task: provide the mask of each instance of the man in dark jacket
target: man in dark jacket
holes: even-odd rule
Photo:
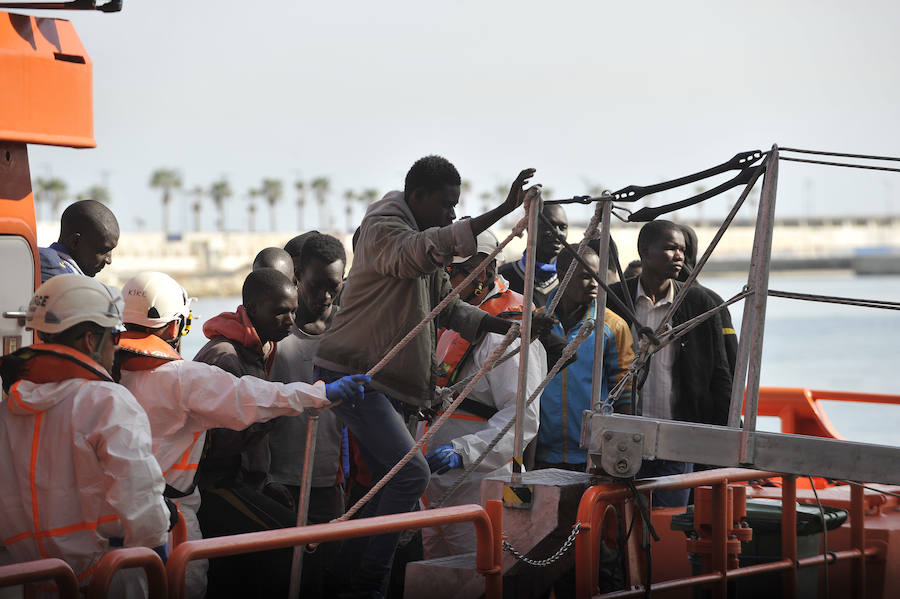
[[[722,425],[726,424],[730,399],[732,376],[722,334],[722,319],[717,313],[673,343],[654,354],[649,363],[647,376],[638,394],[641,415],[650,417]],[[627,305],[627,295],[633,299],[636,318],[652,329],[658,329],[675,296],[681,290],[681,283],[676,280],[684,264],[685,243],[682,231],[671,221],[657,220],[645,224],[638,237],[638,249],[643,270],[639,276],[609,287]],[[716,304],[709,294],[699,287],[692,287],[674,314],[669,324],[674,327],[713,308]],[[665,460],[644,463],[638,478],[692,472],[692,464]],[[686,505],[689,492],[675,491],[654,494],[654,505]],[[620,315],[632,324],[627,315]]]

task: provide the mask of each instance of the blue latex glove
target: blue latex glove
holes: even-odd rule
[[[167,550],[167,543],[157,547],[151,549],[158,554],[164,564],[167,562],[168,555]]]
[[[325,385],[325,390],[327,399],[332,402],[339,401],[346,401],[351,403],[355,403],[362,398],[365,390],[364,385],[370,382],[371,378],[365,375],[348,375]]]
[[[439,475],[453,469],[462,467],[462,458],[460,454],[455,451],[452,445],[442,445],[429,452],[425,456],[431,472]]]

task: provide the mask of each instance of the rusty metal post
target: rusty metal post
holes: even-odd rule
[[[516,395],[516,415],[514,439],[514,452],[512,481],[519,482],[523,471],[524,433],[524,424],[527,396],[527,383],[529,352],[531,337],[532,312],[535,271],[536,249],[538,237],[539,217],[542,210],[543,202],[539,192],[530,201],[526,207],[528,219],[526,257],[524,288],[524,307],[521,325],[521,336],[519,356],[518,384]]]
[[[753,464],[755,449],[752,433],[756,430],[756,426],[760,373],[768,292],[769,271],[773,234],[778,174],[778,147],[774,144],[767,158],[767,166],[762,187],[754,241],[755,251],[752,257],[748,282],[754,295],[745,302],[738,359],[732,391],[732,404],[740,404],[737,398],[744,394],[744,380],[736,375],[746,367],[747,373],[743,431],[741,439],[740,458],[741,464]],[[733,423],[733,412],[729,416],[729,424]]]
[[[305,526],[307,522],[313,465],[316,443],[316,439],[319,421],[319,414],[317,410],[310,410],[308,415],[301,488],[298,502],[297,527]],[[291,574],[288,599],[292,599],[300,596],[300,584],[302,573],[302,568],[304,545],[298,545],[293,547]]]
[[[731,526],[729,515],[728,486],[727,479],[712,485],[712,567],[712,571],[721,573],[722,577],[715,585],[713,596],[722,599],[727,599],[727,581],[724,575],[727,570],[727,553],[728,531]]]
[[[132,547],[114,550],[103,556],[91,578],[86,595],[87,599],[107,599],[110,585],[116,572],[123,569],[140,567],[144,569],[148,583],[149,599],[167,599],[168,595],[167,588],[166,571],[160,556],[150,548],[144,547]]]
[[[498,500],[488,500],[485,507],[492,526],[493,533],[491,550],[493,554],[493,560],[495,571],[490,573],[485,573],[485,593],[486,599],[502,599],[502,563],[503,558],[502,549],[502,538],[503,508],[502,501]]]
[[[853,560],[851,571],[851,586],[854,599],[865,597],[866,581],[865,529],[865,513],[864,490],[860,485],[851,485],[851,504],[850,508],[851,532],[851,546],[860,552],[859,557]]]
[[[797,561],[798,557],[797,544],[797,518],[796,495],[796,476],[785,473],[783,477],[782,496],[782,511],[781,534],[782,558],[790,560],[792,564],[790,568],[782,572],[782,597],[789,599],[797,597]]]
[[[602,403],[603,375],[603,360],[605,340],[604,327],[607,298],[606,290],[600,285],[595,304],[595,319],[596,325],[594,333],[594,357],[592,375],[592,394],[591,409],[596,411]],[[610,227],[612,200],[602,201],[602,212],[599,242],[599,278],[603,283],[607,283],[607,268],[609,253]],[[590,469],[591,460],[587,459],[586,468]]]

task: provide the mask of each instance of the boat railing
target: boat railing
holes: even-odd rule
[[[146,547],[132,547],[114,550],[104,555],[93,574],[86,595],[87,599],[103,599],[108,597],[109,587],[116,572],[122,569],[140,567],[144,569],[148,583],[148,598],[153,599],[166,599],[169,595],[167,587],[166,570],[161,558],[155,551]]]
[[[797,547],[797,476],[754,470],[728,468],[635,481],[633,487],[620,483],[592,486],[584,494],[579,505],[577,521],[583,534],[577,535],[575,543],[576,595],[579,599],[640,597],[646,593],[638,559],[629,559],[626,574],[630,589],[597,595],[599,585],[597,565],[604,521],[610,516],[617,504],[627,516],[634,507],[635,494],[649,494],[659,491],[711,486],[711,572],[651,584],[652,591],[665,591],[711,584],[713,597],[727,598],[729,581],[748,576],[770,572],[782,572],[782,598],[797,597],[797,568],[805,566],[829,564],[844,560],[852,560],[851,585],[855,597],[864,597],[866,577],[865,557],[879,553],[876,547],[867,547],[865,543],[865,508],[863,487],[859,485],[850,486],[850,531],[851,549],[830,552],[799,559]],[[768,563],[739,567],[729,567],[729,538],[733,523],[728,518],[732,512],[728,494],[730,484],[766,478],[772,476],[782,476],[781,559]],[[637,553],[637,534],[629,537],[628,554]]]
[[[829,401],[872,403],[887,405],[900,405],[900,395],[877,394],[837,391],[816,390],[801,388],[761,387],[759,393],[758,416],[778,417],[781,421],[781,433],[796,434],[845,440],[845,439],[830,422],[822,402]]]
[[[56,586],[60,599],[76,599],[80,597],[76,575],[71,567],[63,560],[56,558],[49,558],[33,561],[0,566],[0,588],[29,584],[52,579]]]

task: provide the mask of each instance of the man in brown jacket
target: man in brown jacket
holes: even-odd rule
[[[480,216],[455,222],[461,179],[454,165],[440,156],[427,156],[417,161],[407,173],[403,192],[391,192],[369,207],[360,227],[352,266],[342,293],[341,308],[321,341],[315,361],[317,377],[327,382],[348,373],[365,372],[378,362],[452,290],[445,268],[455,256],[469,257],[476,252],[476,236],[522,204],[526,194],[525,185],[535,169],[524,169],[513,182],[507,199],[498,207]],[[345,403],[334,408],[354,436],[373,481],[380,479],[413,446],[413,439],[392,402],[403,402],[414,409],[432,404],[436,379],[435,348],[438,328],[451,328],[470,341],[485,332],[506,333],[511,324],[456,299],[372,379],[363,400],[355,404]],[[390,570],[399,534],[388,534],[345,542],[333,569],[347,585],[343,590],[348,596],[379,597],[385,577]],[[429,482],[429,467],[420,453],[395,475],[379,495],[360,512],[363,517],[412,511]]]

